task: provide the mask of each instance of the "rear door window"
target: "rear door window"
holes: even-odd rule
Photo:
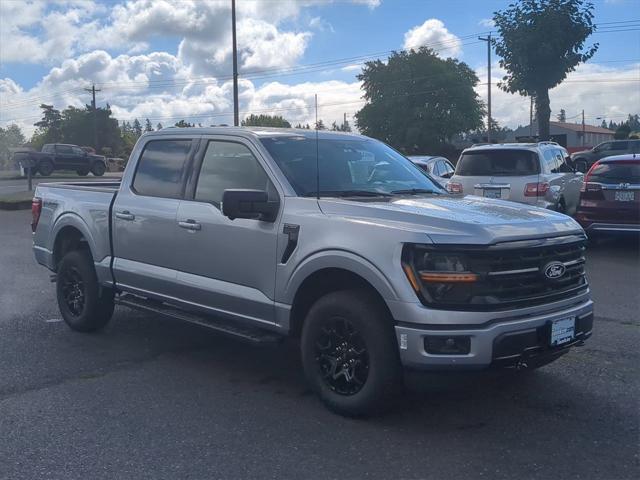
[[[168,198],[181,198],[187,170],[187,161],[192,143],[192,139],[180,140],[155,140],[147,143],[138,163],[133,183],[133,190],[140,195]]]
[[[617,184],[621,183],[640,184],[640,162],[609,162],[596,165],[589,174],[589,182],[608,184]]]
[[[71,146],[65,145],[60,145],[56,146],[56,152],[60,154],[72,154],[73,152]]]
[[[456,175],[465,176],[522,176],[539,174],[539,164],[537,155],[534,151],[515,149],[512,150],[506,149],[494,150],[480,150],[464,152],[459,159],[456,170]]]

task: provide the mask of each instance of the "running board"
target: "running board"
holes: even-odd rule
[[[121,305],[140,310],[165,316],[201,326],[217,332],[231,336],[241,340],[255,344],[274,344],[280,342],[284,337],[275,333],[259,328],[243,325],[236,322],[207,315],[199,315],[183,310],[171,305],[130,294],[123,294],[115,298],[115,303]]]

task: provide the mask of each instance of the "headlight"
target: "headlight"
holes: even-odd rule
[[[410,283],[424,304],[440,303],[445,304],[461,304],[468,303],[472,297],[473,286],[478,280],[478,275],[469,270],[468,260],[464,254],[444,252],[434,246],[424,245],[407,244],[404,248],[402,258],[402,267]]]

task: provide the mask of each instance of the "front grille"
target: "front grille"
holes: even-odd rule
[[[471,304],[505,307],[514,307],[548,303],[574,296],[587,288],[584,266],[585,239],[580,239],[571,243],[536,246],[503,250],[499,249],[476,252],[468,256],[471,271],[478,274],[480,278],[472,287]],[[565,273],[557,279],[549,279],[544,274],[545,267],[552,262],[561,262],[565,268]]]

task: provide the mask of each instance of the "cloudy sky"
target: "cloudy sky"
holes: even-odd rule
[[[230,0],[0,0],[0,126],[17,122],[29,135],[39,117],[39,103],[51,103],[61,109],[68,105],[81,106],[90,102],[90,94],[83,89],[94,83],[101,90],[96,97],[100,107],[108,102],[119,120],[148,119],[168,126],[183,118],[203,125],[232,123]],[[364,61],[384,57],[392,50],[430,45],[443,57],[455,57],[468,63],[486,83],[486,45],[476,37],[492,30],[491,12],[505,7],[509,1],[488,0],[237,0],[241,117],[254,113],[280,114],[292,122],[312,123],[314,94],[318,93],[320,116],[326,123],[352,116],[362,105],[360,85],[356,78]],[[591,39],[601,45],[597,55],[551,92],[553,114],[564,108],[570,121],[577,121],[583,107],[588,123],[601,123],[597,116],[618,121],[640,109],[640,36],[638,0],[595,0],[598,31]],[[493,85],[493,115],[501,124],[513,127],[528,123],[528,100],[500,91]],[[497,82],[502,74],[494,57],[492,81]],[[480,85],[477,92],[486,100],[486,85]]]

